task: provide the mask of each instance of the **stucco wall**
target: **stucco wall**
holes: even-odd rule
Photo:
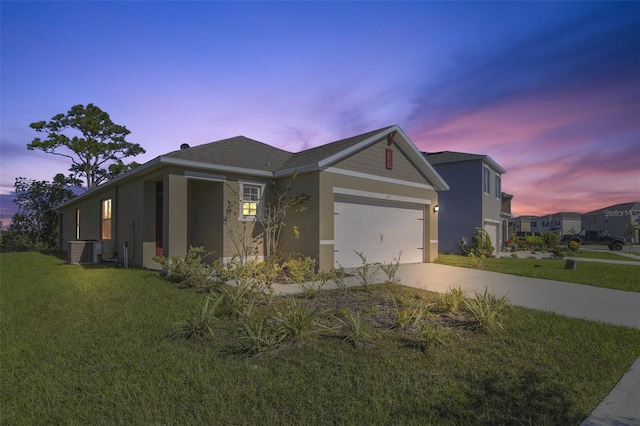
[[[282,230],[280,240],[281,246],[287,254],[297,254],[313,258],[318,262],[320,256],[319,239],[319,228],[318,223],[320,211],[319,187],[319,172],[310,172],[296,175],[294,178],[290,177],[283,178],[278,181],[278,185],[283,188],[289,185],[288,196],[299,196],[303,194],[309,196],[308,202],[301,206],[305,210],[297,212],[294,208],[290,210],[285,221],[285,225]]]
[[[483,226],[483,217],[482,203],[483,199],[482,178],[482,168],[480,162],[465,162],[463,163],[450,163],[434,166],[438,172],[448,184],[450,189],[439,193],[439,202],[440,210],[438,214],[439,228],[439,250],[443,253],[459,253],[458,241],[464,238],[469,244],[475,228]]]

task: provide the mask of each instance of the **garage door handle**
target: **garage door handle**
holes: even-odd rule
[[[383,236],[381,233],[380,238],[380,243],[383,243]]]

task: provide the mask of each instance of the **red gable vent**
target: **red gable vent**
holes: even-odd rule
[[[389,148],[386,148],[386,169],[392,170],[393,168],[393,150]]]

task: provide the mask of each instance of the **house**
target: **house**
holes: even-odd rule
[[[531,231],[543,234],[550,232],[555,232],[560,236],[567,235],[571,235],[579,232],[581,228],[581,214],[574,212],[559,212],[551,214],[540,216],[531,219]]]
[[[439,223],[439,245],[441,252],[450,253],[459,252],[459,242],[463,240],[470,244],[475,228],[485,228],[494,246],[498,251],[509,238],[509,222],[512,218],[510,207],[512,196],[501,191],[501,178],[507,172],[489,156],[447,151],[430,153],[423,153],[427,160],[450,187],[449,191],[441,193],[439,199],[440,212]]]
[[[121,257],[126,251],[128,263],[151,268],[159,267],[152,257],[158,255],[183,257],[191,246],[202,246],[218,260],[225,261],[238,254],[238,248],[248,239],[259,238],[263,232],[259,216],[271,199],[269,188],[273,184],[281,187],[289,185],[289,195],[295,196],[304,194],[309,197],[304,211],[289,213],[280,239],[283,251],[317,258],[319,270],[328,270],[337,265],[356,266],[362,263],[356,252],[362,253],[369,262],[390,262],[401,253],[401,263],[432,262],[438,255],[438,212],[439,192],[448,190],[448,186],[399,126],[391,126],[296,153],[292,153],[242,136],[178,150],[160,156],[60,206],[61,249],[68,250],[76,241],[95,240],[102,242],[102,258]],[[266,250],[263,243],[257,247],[256,257],[263,257]]]
[[[628,241],[636,243],[640,242],[640,201],[635,202],[621,203],[599,209],[583,214],[581,218],[581,229],[593,231],[606,231],[612,235],[623,237]]]
[[[532,232],[532,221],[537,228],[537,221],[535,216],[527,215],[522,215],[524,216],[519,216],[513,219],[513,228],[515,233],[522,232]]]

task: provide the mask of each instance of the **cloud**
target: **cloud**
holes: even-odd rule
[[[514,194],[513,209],[515,214],[543,214],[560,210],[585,212],[610,204],[637,199],[640,180],[637,170],[637,154],[640,149],[640,30],[637,4],[616,4],[612,6],[597,4],[596,10],[552,28],[542,28],[538,33],[526,38],[517,38],[504,48],[459,56],[451,69],[424,85],[417,96],[409,127],[412,139],[421,149],[429,151],[451,150],[490,155],[508,171],[502,183],[505,191]]]
[[[542,27],[539,33],[520,38],[516,37],[505,47],[493,51],[490,46],[473,54],[459,55],[454,61],[454,65],[439,76],[424,84],[414,99],[416,105],[410,119],[417,127],[429,127],[440,124],[462,114],[467,114],[500,103],[537,93],[555,94],[559,90],[589,90],[608,80],[637,80],[640,67],[640,26],[638,22],[637,5],[606,5],[606,6],[552,28]],[[620,18],[628,13],[629,18]]]

